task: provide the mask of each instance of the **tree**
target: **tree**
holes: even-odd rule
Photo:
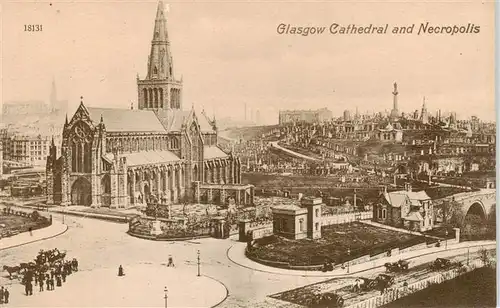
[[[484,248],[482,248],[478,251],[480,260],[482,261],[484,266],[490,266],[491,262],[490,261],[490,255],[488,250]]]

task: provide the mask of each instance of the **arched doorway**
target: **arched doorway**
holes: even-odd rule
[[[144,194],[144,199],[146,203],[150,201],[149,200],[151,193],[150,187],[148,183],[144,183],[144,190],[143,188]]]
[[[89,181],[86,178],[80,177],[73,183],[71,193],[71,203],[74,205],[79,205],[90,206],[92,202],[91,185]]]
[[[191,180],[195,181],[198,181],[198,168],[196,164],[193,169],[193,179]]]
[[[110,206],[111,204],[111,187],[110,176],[109,174],[105,174],[101,180],[101,189],[102,191],[101,202],[103,206]]]

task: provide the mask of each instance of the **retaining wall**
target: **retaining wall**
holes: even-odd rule
[[[357,303],[346,307],[347,308],[373,308],[381,306],[426,288],[434,284],[438,284],[444,282],[444,281],[453,279],[461,275],[471,271],[476,268],[482,267],[483,265],[482,261],[478,260],[471,261],[469,266],[466,266],[464,271],[462,272],[455,268],[446,272],[437,273],[429,278],[423,279],[405,286],[387,289],[383,295],[379,295]]]
[[[361,220],[365,220],[372,219],[373,215],[373,211],[364,211],[366,212],[348,213],[344,214],[340,214],[322,215],[322,226],[326,226],[331,225],[347,223],[353,222]]]

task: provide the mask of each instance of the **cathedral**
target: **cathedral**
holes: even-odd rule
[[[71,119],[66,118],[62,134],[61,156],[57,156],[56,144],[52,141],[46,167],[47,181],[47,204],[82,205],[95,207],[126,208],[155,199],[164,204],[186,202],[249,205],[253,204],[254,186],[241,184],[241,160],[217,146],[217,128],[215,118],[209,119],[204,112],[197,114],[194,109],[183,110],[182,105],[183,80],[174,78],[174,68],[163,5],[161,0],[158,5],[145,79],[137,77],[138,95],[138,109],[120,109],[87,107],[82,101]]]

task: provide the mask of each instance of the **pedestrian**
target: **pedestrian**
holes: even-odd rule
[[[122,265],[120,265],[118,269],[118,276],[124,276],[124,271]]]
[[[52,290],[50,288],[50,278],[47,274],[46,283],[46,290],[48,291]]]
[[[56,283],[58,287],[61,287],[62,286],[61,277],[62,276],[58,275],[56,277]]]
[[[4,291],[4,303],[7,304],[9,303],[9,296],[10,294],[7,288]]]
[[[45,276],[43,272],[41,271],[40,271],[38,279],[40,284],[41,284],[41,291],[43,291],[43,285],[45,280]]]
[[[62,278],[62,281],[65,282],[66,282],[66,274],[63,270],[61,274]]]
[[[0,304],[4,303],[3,302],[4,294],[5,290],[4,292],[4,288],[3,285],[0,289]]]
[[[39,278],[39,292],[43,292],[44,290],[44,282],[42,274]],[[47,291],[48,289],[48,283],[47,285]]]
[[[50,278],[50,284],[51,290],[54,290],[54,278]]]
[[[32,232],[32,227],[29,227],[29,232],[31,237],[33,235]]]

